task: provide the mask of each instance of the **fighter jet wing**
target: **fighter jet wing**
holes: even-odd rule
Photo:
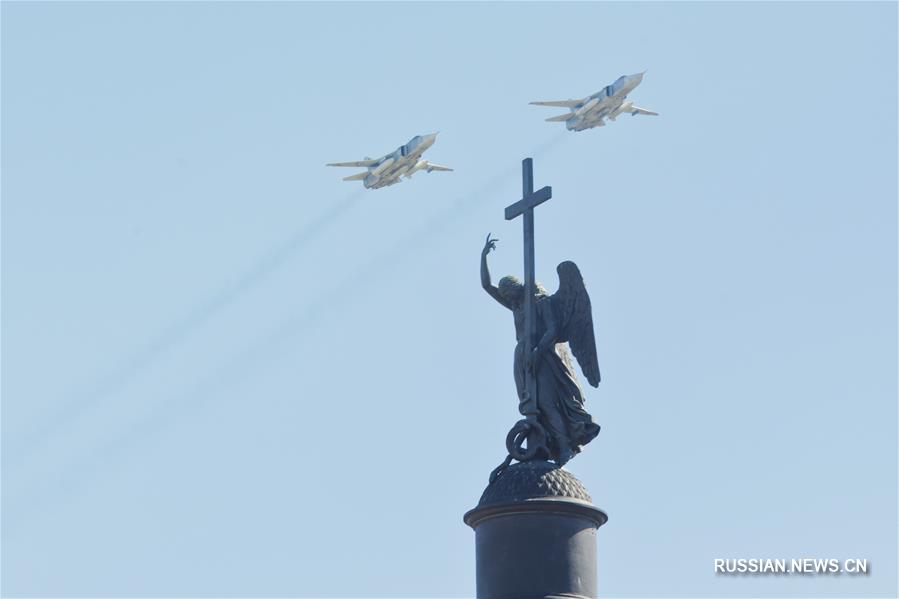
[[[552,117],[545,119],[548,122],[562,122],[567,121],[573,117],[574,113],[570,112],[565,114]]]
[[[631,106],[630,111],[632,115],[642,114],[643,115],[649,115],[658,116],[660,113],[655,112],[635,106]]]
[[[341,180],[346,181],[352,181],[363,180],[369,174],[368,170],[351,176],[345,177]]]
[[[428,162],[427,169],[428,172],[436,170],[437,171],[453,171],[454,169],[444,166],[435,164]]]
[[[350,162],[328,163],[327,166],[344,167],[368,167],[377,165],[381,161],[379,160],[367,159],[369,160],[355,161]]]
[[[531,105],[547,106],[554,107],[561,107],[572,108],[577,106],[581,104],[584,100],[580,100],[568,99],[570,100],[550,101],[538,101],[530,102]]]

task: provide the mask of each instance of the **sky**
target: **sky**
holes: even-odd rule
[[[895,3],[326,3],[2,2],[2,596],[13,597],[473,597],[474,533],[461,522],[505,455],[504,436],[518,416],[512,371],[513,319],[479,288],[478,259],[487,232],[500,240],[490,259],[493,275],[521,274],[521,224],[503,220],[503,208],[521,198],[521,159],[534,157],[534,186],[552,185],[553,198],[536,210],[537,277],[554,290],[556,264],[569,258],[579,264],[591,295],[603,383],[587,390],[587,407],[603,431],[568,467],[610,519],[597,533],[599,593],[607,597],[889,597],[897,594],[897,7]],[[625,118],[578,134],[543,120],[557,112],[527,102],[588,96],[626,73],[648,74],[630,98],[661,116]],[[387,154],[414,135],[441,132],[425,157],[455,172],[422,174],[393,187],[368,191],[324,163]],[[867,576],[715,576],[713,560],[739,558],[867,558]]]

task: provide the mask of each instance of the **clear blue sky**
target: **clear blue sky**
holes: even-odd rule
[[[535,156],[535,185],[553,185],[554,198],[537,211],[537,276],[555,289],[554,264],[569,258],[581,265],[593,300],[603,384],[587,400],[603,433],[569,466],[611,518],[597,535],[602,596],[894,596],[896,592],[897,469],[896,284],[897,84],[896,3],[375,4],[211,3],[2,3],[2,591],[4,596],[444,596],[474,595],[474,535],[461,521],[504,456],[503,437],[517,416],[511,368],[513,321],[478,286],[478,256],[487,231],[500,238],[493,274],[521,273],[520,224],[503,221],[503,207],[520,197],[520,159]],[[603,129],[571,134],[528,101],[586,96],[619,77],[649,69],[632,98],[661,117],[625,117]],[[395,187],[366,192],[323,164],[385,154],[418,133],[442,132],[427,157],[457,171],[419,175]],[[872,572],[866,577],[715,577],[715,557],[868,558]]]

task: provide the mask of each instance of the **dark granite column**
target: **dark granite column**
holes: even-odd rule
[[[584,487],[574,475],[550,462],[535,460],[509,466],[484,492],[477,506],[465,514],[464,521],[475,530],[476,540],[477,599],[572,599],[597,597],[596,566],[596,530],[607,521],[607,515],[594,506]]]

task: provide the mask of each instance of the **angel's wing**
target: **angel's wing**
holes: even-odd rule
[[[560,283],[558,291],[551,296],[558,327],[558,342],[568,342],[571,349],[589,383],[596,388],[601,380],[597,357],[593,327],[591,303],[578,267],[573,262],[567,261],[559,264],[557,268]]]

